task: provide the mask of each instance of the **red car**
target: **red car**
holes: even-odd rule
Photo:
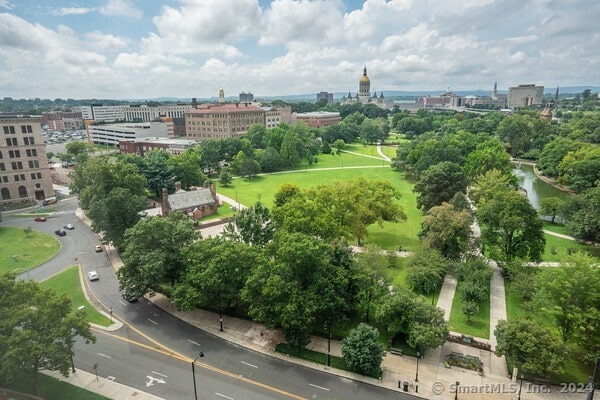
[[[47,220],[47,218],[45,217],[39,216],[41,217],[36,217],[35,220],[37,222],[46,222]]]

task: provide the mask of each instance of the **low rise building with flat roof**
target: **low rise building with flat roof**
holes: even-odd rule
[[[153,137],[167,138],[169,130],[169,122],[159,122],[127,123],[103,124],[96,124],[87,126],[88,140],[90,143],[102,145],[118,146],[120,141],[125,140],[131,140],[148,138]]]
[[[339,112],[315,111],[317,112],[299,113],[293,114],[293,118],[297,121],[304,121],[308,125],[315,128],[339,124],[338,123],[342,120]]]
[[[195,141],[184,139],[164,138],[160,138],[150,138],[126,140],[119,141],[119,145],[120,153],[125,154],[136,154],[142,157],[144,157],[148,151],[156,149],[161,149],[172,155],[178,155],[182,153],[187,149],[197,144]]]

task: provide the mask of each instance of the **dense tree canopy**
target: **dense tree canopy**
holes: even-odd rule
[[[545,240],[542,228],[543,224],[536,211],[525,196],[515,191],[502,191],[480,206],[477,212],[478,219],[482,226],[482,241],[494,258],[509,261],[515,258],[525,258],[535,261],[539,260],[544,250]]]
[[[452,259],[457,259],[468,250],[471,231],[471,225],[473,217],[468,210],[459,211],[451,204],[444,202],[441,205],[430,208],[423,218],[422,225],[422,231],[420,235],[425,243],[431,247],[440,251],[446,257]]]
[[[348,366],[359,373],[376,375],[379,371],[380,366],[383,360],[383,345],[378,341],[379,334],[376,328],[374,328],[364,323],[360,323],[356,328],[351,331],[347,337],[342,340],[342,354]]]
[[[414,190],[417,194],[417,206],[424,211],[426,211],[445,202],[449,202],[457,193],[462,193],[466,192],[467,184],[467,178],[462,168],[457,164],[446,161],[432,166],[423,173],[420,180],[414,185]]]

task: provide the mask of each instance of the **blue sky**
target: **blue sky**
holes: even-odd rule
[[[56,98],[106,98],[203,97],[216,96],[221,87],[229,97],[248,90],[258,96],[313,93],[320,91],[356,92],[363,65],[367,64],[372,90],[438,90],[491,89],[496,80],[501,90],[524,82],[548,86],[600,85],[600,1],[589,0],[284,0],[0,0],[0,96]]]

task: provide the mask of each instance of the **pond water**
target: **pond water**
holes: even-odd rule
[[[551,185],[536,177],[532,165],[516,164],[513,169],[513,173],[517,178],[519,182],[519,186],[526,190],[528,198],[533,207],[538,211],[540,207],[539,202],[542,198],[556,197],[567,200],[571,194],[558,189]]]

